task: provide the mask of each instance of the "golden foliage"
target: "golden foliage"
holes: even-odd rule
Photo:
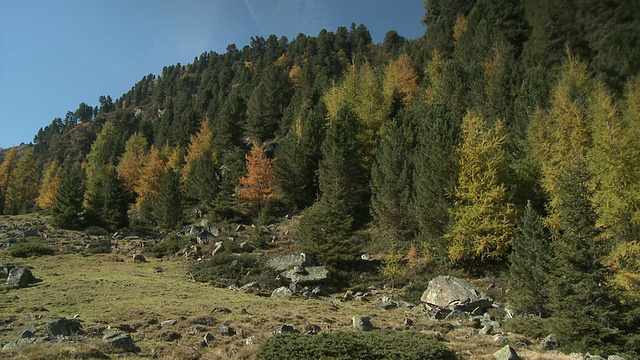
[[[389,102],[396,92],[402,95],[402,101],[406,104],[410,103],[418,89],[418,78],[410,58],[407,54],[402,54],[398,59],[389,63],[385,69],[385,75],[383,89],[385,95]]]
[[[440,81],[441,75],[445,65],[445,60],[440,53],[436,50],[434,50],[431,59],[428,63],[424,71],[426,79],[428,80],[428,85],[425,90],[425,100],[429,106],[435,103],[437,95],[440,89]]]
[[[16,148],[12,147],[7,153],[3,162],[0,166],[0,214],[2,214],[4,210],[8,187],[14,176],[14,173],[17,162],[17,155]]]
[[[261,203],[270,199],[275,198],[276,194],[277,182],[273,163],[276,159],[268,159],[264,151],[254,142],[250,153],[246,155],[247,174],[240,179],[240,187],[237,191],[238,200],[242,202],[252,202]]]
[[[137,132],[129,138],[125,146],[125,152],[123,155],[117,168],[118,176],[123,183],[124,188],[131,192],[135,192],[135,190],[139,185],[140,177],[147,158],[147,141],[141,133]]]
[[[466,31],[467,30],[468,22],[466,18],[463,14],[459,14],[456,20],[456,24],[454,25],[453,32],[453,37],[456,42],[459,40]]]
[[[203,155],[208,150],[212,151],[213,143],[213,133],[210,121],[206,117],[198,132],[190,136],[190,141],[184,161],[184,165],[182,169],[182,181],[184,182],[193,163]]]
[[[45,210],[49,209],[53,205],[58,188],[61,182],[61,168],[59,162],[55,160],[49,164],[45,170],[43,180],[40,189],[38,198],[36,199],[36,203],[40,208]]]
[[[159,189],[166,170],[166,165],[159,151],[152,146],[150,150],[144,165],[141,171],[139,182],[135,189],[134,189],[137,195],[136,202],[136,207],[139,207],[146,196],[155,196]]]

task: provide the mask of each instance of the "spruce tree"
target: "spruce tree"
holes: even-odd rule
[[[84,228],[84,209],[83,205],[85,192],[85,177],[83,169],[78,165],[74,165],[63,177],[55,198],[51,211],[52,218],[51,222],[53,226],[65,229],[78,230]]]
[[[402,244],[406,241],[413,238],[416,228],[410,206],[413,193],[413,170],[411,156],[415,147],[410,120],[410,116],[407,112],[403,112],[398,119],[391,124],[382,138],[381,143],[372,167],[371,178],[371,213],[376,224],[381,230],[390,235],[395,244]]]
[[[128,208],[128,197],[122,182],[118,177],[115,169],[109,168],[104,173],[97,176],[95,191],[89,194],[87,204],[88,202],[87,210],[88,214],[96,225],[103,225],[111,229],[120,229],[128,226],[128,218],[127,214]]]
[[[191,161],[184,185],[185,195],[185,199],[194,204],[200,207],[204,206],[214,199],[219,190],[220,176],[219,171],[213,158],[211,151],[207,149],[197,158]]]
[[[167,229],[173,229],[181,223],[183,216],[183,201],[180,186],[180,175],[170,167],[169,167],[163,178],[157,193],[153,198],[153,216],[157,219],[160,226]]]
[[[536,314],[540,316],[547,315],[546,305],[548,300],[548,292],[549,263],[552,254],[549,245],[549,235],[545,228],[541,218],[536,212],[529,201],[519,222],[512,243],[512,251],[509,257],[510,262],[509,273],[509,289],[508,298],[510,303],[519,314]]]

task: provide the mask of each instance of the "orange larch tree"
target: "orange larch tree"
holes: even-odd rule
[[[247,174],[240,179],[240,187],[237,191],[237,197],[240,202],[248,202],[257,204],[259,211],[263,202],[276,197],[276,189],[278,184],[276,178],[274,164],[275,159],[269,159],[257,143],[253,141],[253,146],[250,153],[246,155]]]

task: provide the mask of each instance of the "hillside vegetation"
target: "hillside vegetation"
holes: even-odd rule
[[[640,356],[640,149],[640,77],[640,2],[627,0],[513,1],[469,0],[425,0],[424,36],[407,40],[393,30],[377,45],[363,24],[293,38],[255,36],[241,50],[231,43],[224,54],[204,52],[191,63],[166,66],[161,74],[145,76],[121,97],[100,96],[97,107],[85,103],[38,131],[32,145],[5,150],[0,168],[0,214],[46,213],[55,228],[98,234],[119,233],[164,240],[186,225],[202,222],[225,229],[245,224],[248,243],[263,252],[309,252],[331,272],[333,290],[358,289],[372,284],[403,289],[413,301],[433,275],[447,273],[494,280],[504,288],[501,297],[509,311],[526,324],[518,329],[556,334],[562,351]],[[44,250],[34,238],[27,245],[5,251],[28,256]],[[169,256],[186,246],[177,239],[156,249],[158,256]],[[291,227],[284,238],[270,237],[260,229],[286,224]],[[362,253],[374,254],[375,269],[363,267]],[[212,273],[224,273],[226,264],[211,260]],[[73,256],[63,260],[74,265],[88,260]],[[135,301],[136,297],[121,296],[113,304]],[[200,291],[194,283],[183,294]],[[177,277],[199,268],[192,264]]]

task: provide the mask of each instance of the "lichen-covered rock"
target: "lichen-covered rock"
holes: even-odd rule
[[[126,352],[134,352],[137,350],[131,335],[121,330],[107,330],[103,335],[102,340],[104,342],[121,349]]]
[[[44,329],[47,334],[52,337],[63,336],[70,336],[78,334],[83,332],[82,324],[76,320],[68,319],[64,318],[60,318],[50,322],[46,324]]]
[[[516,352],[511,346],[507,345],[502,348],[494,353],[494,358],[497,360],[519,360],[521,359]]]
[[[487,309],[492,307],[493,299],[487,295],[474,285],[464,280],[450,276],[438,276],[430,281],[428,287],[422,295],[421,300],[422,301],[440,308],[467,312],[471,312],[477,309]]]
[[[30,270],[25,267],[19,266],[13,268],[10,270],[5,284],[9,286],[26,287],[29,283],[34,282],[35,278]]]
[[[369,331],[374,329],[373,325],[368,317],[354,316],[352,319],[352,323],[354,327],[355,328],[359,330],[365,331]]]
[[[330,278],[329,270],[322,266],[318,266],[304,267],[300,266],[283,272],[280,275],[281,278],[290,283],[296,284],[300,286],[314,285],[327,283]]]

